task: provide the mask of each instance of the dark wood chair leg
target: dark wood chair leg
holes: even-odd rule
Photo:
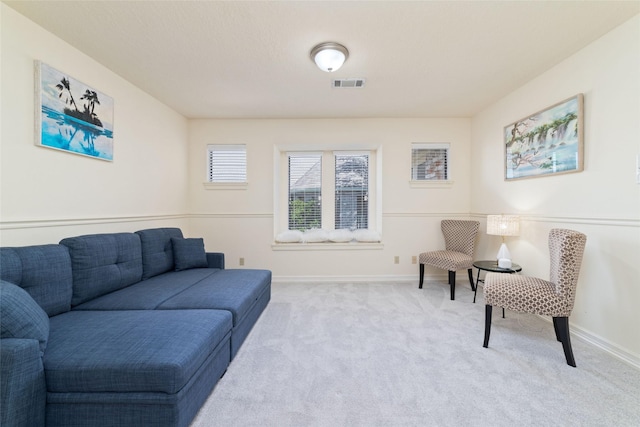
[[[476,300],[477,292],[479,285],[480,279],[479,281],[480,273],[481,269],[478,269],[475,285],[474,294],[474,298],[473,302],[475,305]]]
[[[449,271],[448,274],[449,283],[450,285],[451,295],[450,299],[455,301],[455,285],[456,271]]]
[[[557,333],[562,343],[565,356],[567,364],[573,367],[576,367],[576,365],[572,350],[570,339],[568,317],[554,317],[554,325],[557,325]]]
[[[476,292],[476,285],[474,282],[473,277],[473,273],[472,269],[468,269],[468,274],[469,280],[471,287],[472,291]]]
[[[492,312],[492,306],[490,305],[486,305],[485,308],[485,330],[483,347],[487,349],[489,341],[491,328]]]
[[[557,341],[562,342],[559,331],[558,320],[558,318],[554,317],[553,320],[554,331],[556,336]]]
[[[424,268],[425,270],[424,264],[420,264],[419,267],[419,287],[421,290],[423,286],[424,276]]]

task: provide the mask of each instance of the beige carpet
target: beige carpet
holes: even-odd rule
[[[566,365],[561,344],[556,341],[551,323],[534,316],[509,312],[502,320],[500,310],[494,310],[492,333],[488,350],[482,347],[484,324],[484,303],[479,290],[479,300],[475,305],[469,286],[460,281],[455,301],[450,301],[448,285],[428,282],[422,290],[411,284],[275,284],[271,301],[237,356],[193,422],[192,427],[235,426],[640,426],[640,371],[572,336],[577,369]]]

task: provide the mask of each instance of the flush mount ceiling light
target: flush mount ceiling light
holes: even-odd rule
[[[333,42],[326,42],[318,45],[313,48],[310,53],[311,58],[322,71],[329,72],[333,72],[337,70],[341,67],[348,57],[349,53],[346,47],[340,44]]]

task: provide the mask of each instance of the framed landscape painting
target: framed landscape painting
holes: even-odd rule
[[[579,94],[573,97],[560,102],[548,108],[507,126],[504,129],[505,161],[505,180],[510,180],[555,175],[583,171],[583,95]]]
[[[108,161],[113,161],[113,99],[97,90],[42,62],[36,60],[35,64],[36,102],[36,133],[35,137],[36,145]]]

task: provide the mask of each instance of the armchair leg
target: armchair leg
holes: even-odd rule
[[[468,275],[471,286],[472,291],[476,292],[476,285],[474,282],[473,277],[473,273],[471,268],[469,269],[468,270]]]
[[[485,330],[483,347],[487,349],[489,341],[491,328],[492,312],[492,306],[490,305],[486,305],[485,308]]]
[[[557,317],[553,317],[553,323],[555,335],[558,342],[562,342],[561,337],[559,332],[558,319]]]
[[[570,339],[568,317],[554,317],[553,320],[556,327],[556,333],[562,343],[565,356],[567,364],[573,367],[576,367],[576,365],[572,350]]]
[[[451,300],[455,300],[455,285],[456,271],[448,271],[448,276],[450,287],[451,292],[451,296],[450,298]]]
[[[425,270],[424,264],[420,264],[419,267],[419,287],[421,290],[423,286],[424,276],[424,268]]]

